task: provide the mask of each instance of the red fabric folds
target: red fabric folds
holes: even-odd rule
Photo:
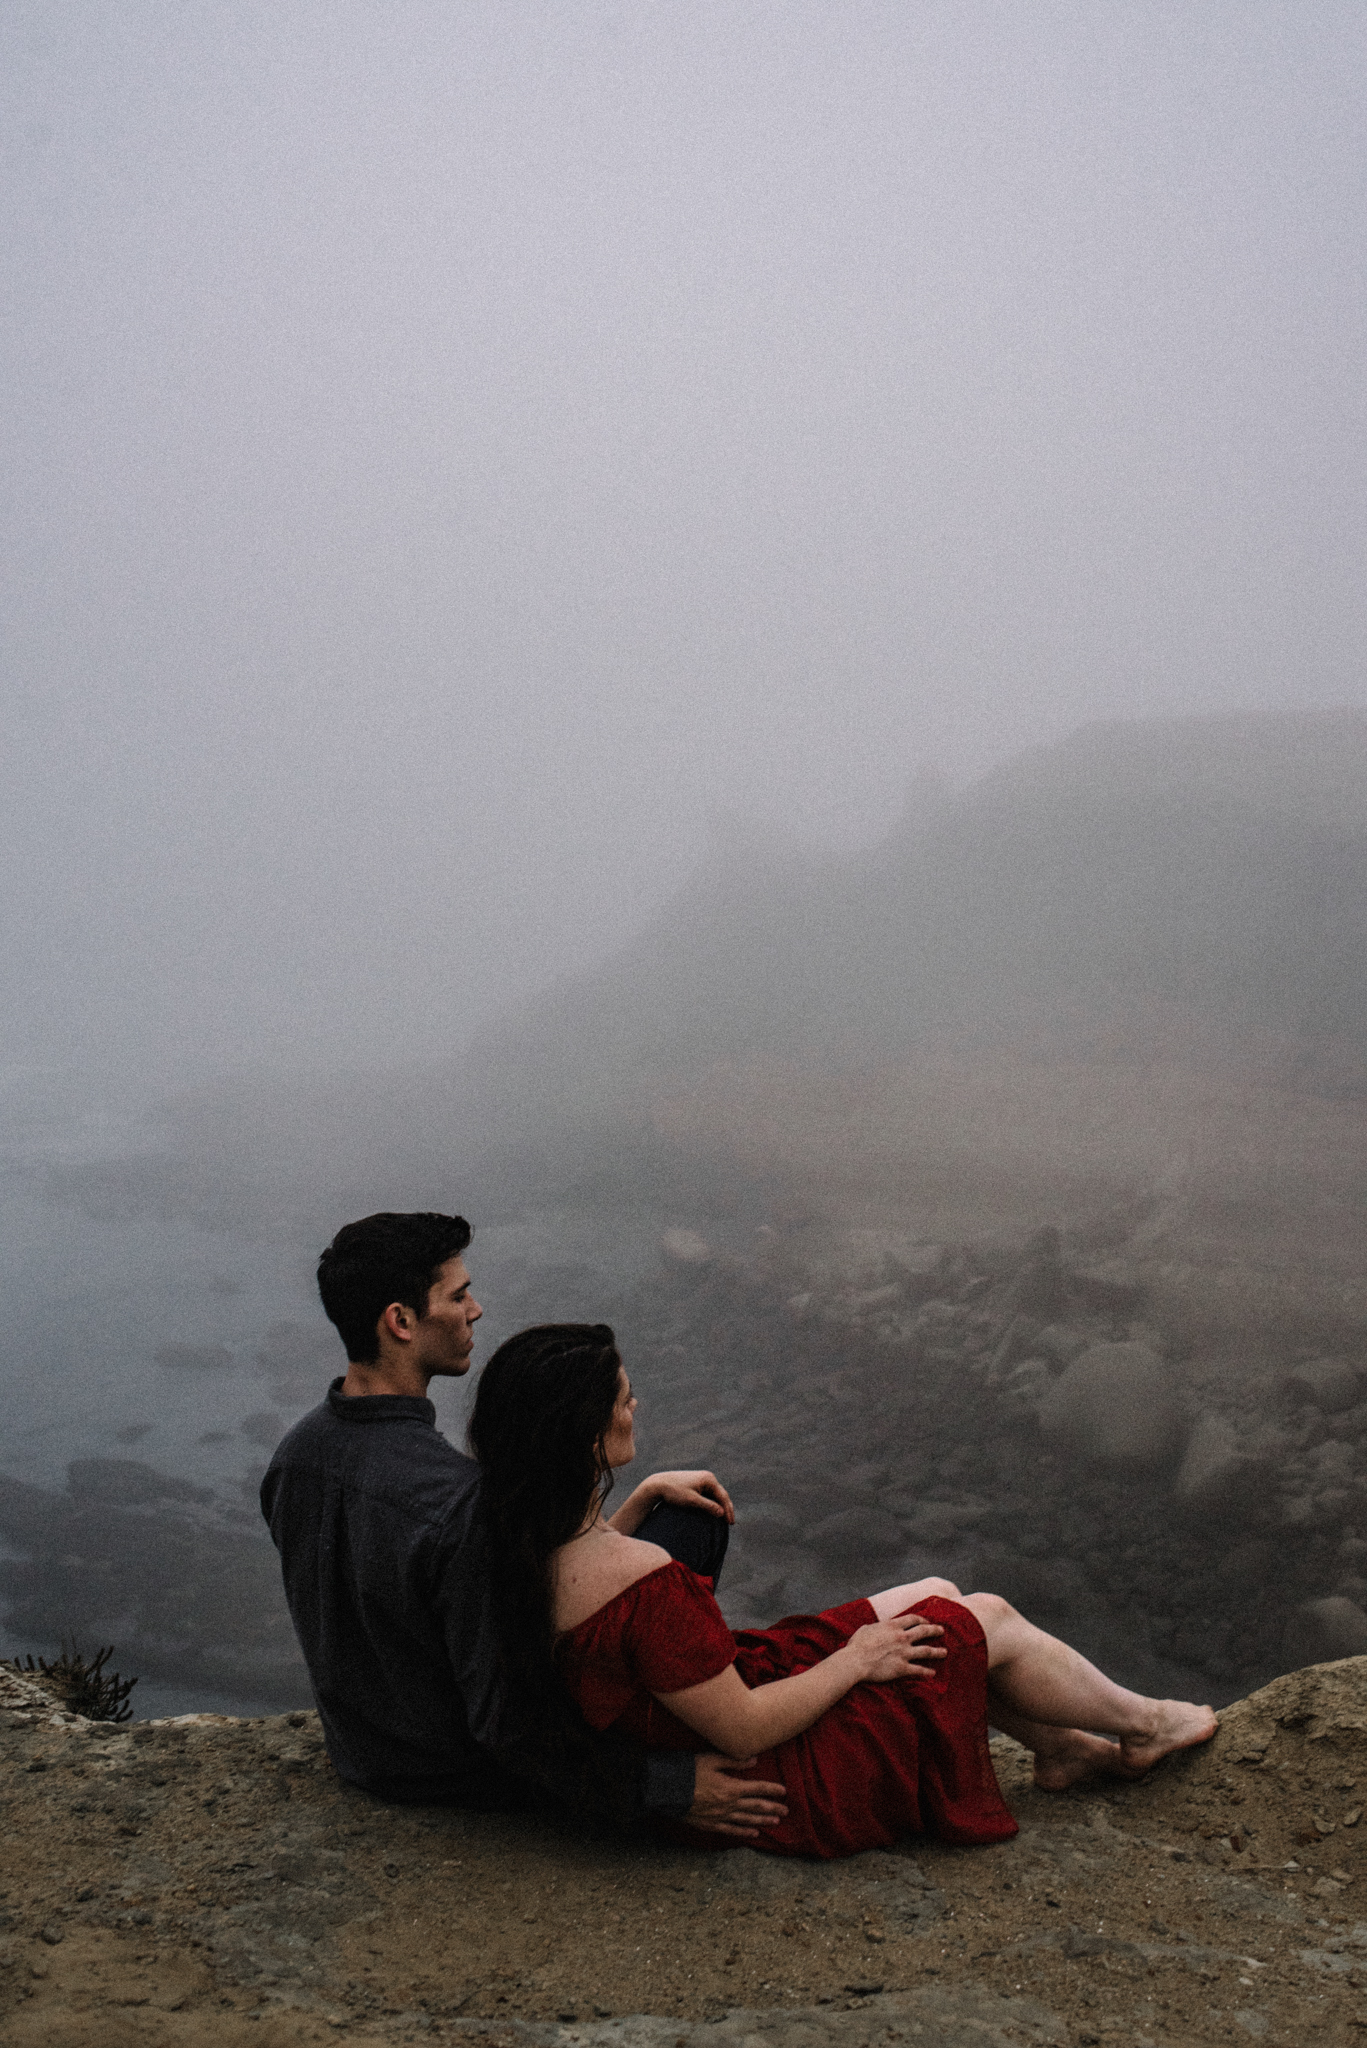
[[[772,1853],[838,1857],[892,1844],[907,1833],[925,1833],[951,1843],[969,1845],[1007,1839],[1018,1830],[1000,1794],[988,1749],[986,1709],[987,1652],[982,1630],[972,1612],[957,1602],[930,1597],[914,1610],[942,1626],[948,1656],[923,1678],[857,1685],[810,1729],[757,1760],[755,1777],[783,1779],[790,1814],[776,1829],[762,1831],[754,1846]],[[708,1745],[652,1697],[705,1682],[733,1662],[751,1688],[806,1669],[842,1646],[859,1627],[877,1618],[862,1598],[815,1615],[792,1615],[763,1630],[729,1631],[706,1582],[673,1560],[635,1583],[565,1636],[562,1651],[564,1678],[589,1722],[657,1748],[705,1749]],[[681,1828],[682,1837],[714,1849],[725,1838]]]

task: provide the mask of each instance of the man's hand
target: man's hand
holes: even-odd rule
[[[739,1775],[755,1766],[756,1758],[738,1762],[721,1754],[706,1753],[696,1756],[695,1800],[685,1819],[696,1828],[752,1840],[761,1828],[774,1826],[787,1815],[782,1783],[745,1778]]]

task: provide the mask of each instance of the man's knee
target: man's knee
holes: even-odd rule
[[[715,1586],[720,1576],[729,1541],[729,1524],[723,1515],[713,1515],[705,1509],[658,1502],[635,1531],[638,1538],[658,1545],[698,1574],[710,1578]]]

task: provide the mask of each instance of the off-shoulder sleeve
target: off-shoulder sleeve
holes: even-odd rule
[[[629,1590],[635,1597],[623,1633],[623,1645],[634,1677],[653,1694],[679,1692],[716,1676],[736,1660],[736,1643],[706,1582],[677,1561],[648,1575]]]

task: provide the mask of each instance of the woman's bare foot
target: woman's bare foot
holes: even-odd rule
[[[1040,1729],[1034,1744],[1034,1782],[1041,1790],[1062,1791],[1091,1777],[1106,1776],[1134,1779],[1144,1776],[1164,1755],[1208,1741],[1216,1732],[1217,1720],[1210,1708],[1165,1700],[1156,1703],[1156,1725],[1150,1733],[1113,1740],[1075,1729]]]
[[[1130,1775],[1122,1769],[1119,1743],[1080,1730],[1068,1729],[1049,1729],[1046,1737],[1038,1740],[1034,1749],[1034,1783],[1039,1789],[1060,1792],[1091,1777],[1117,1774]]]
[[[1214,1737],[1218,1724],[1215,1713],[1207,1706],[1168,1700],[1153,1703],[1157,1711],[1155,1728],[1148,1735],[1122,1736],[1119,1745],[1124,1761],[1126,1775],[1140,1777],[1165,1756],[1183,1749],[1201,1745]]]

